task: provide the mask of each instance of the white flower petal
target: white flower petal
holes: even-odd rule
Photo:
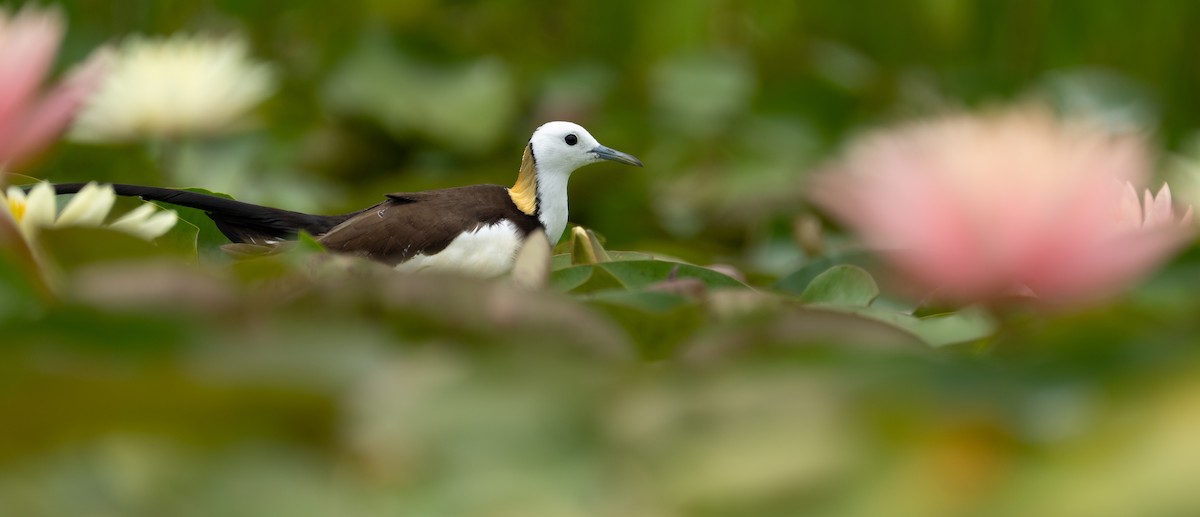
[[[113,222],[110,226],[115,227],[119,225],[133,224],[134,225],[142,224],[147,219],[156,211],[156,207],[152,204],[148,203],[143,203],[142,205],[126,213]]]
[[[232,37],[218,38],[177,34],[166,38],[130,37],[123,42],[111,62],[108,76],[75,121],[70,137],[77,140],[106,142],[123,141],[148,137],[164,137],[221,132],[235,127],[248,111],[272,93],[276,87],[274,75],[270,67],[252,59],[246,41]]]
[[[56,209],[55,189],[48,183],[44,182],[34,185],[25,201],[25,214],[19,225],[27,237],[32,237],[39,228],[47,228],[54,224]]]
[[[178,218],[177,213],[172,210],[163,210],[150,217],[141,227],[139,232],[142,237],[148,240],[153,240],[165,234],[169,231],[177,224]]]
[[[98,185],[94,182],[90,182],[75,195],[63,210],[55,223],[55,227],[74,226],[100,226],[110,210],[115,201],[115,194],[111,185]]]
[[[146,240],[152,240],[166,233],[176,224],[177,216],[174,211],[166,210],[159,210],[157,206],[150,203],[146,203],[122,216],[111,224],[110,228],[137,236]]]
[[[13,213],[13,208],[10,204],[8,196],[4,192],[0,192],[0,217],[5,217],[10,223],[17,224],[16,217]]]
[[[6,195],[0,194],[3,198],[3,208],[16,219],[23,218],[24,210],[26,203],[26,197],[22,189],[16,186],[12,186],[7,189]]]

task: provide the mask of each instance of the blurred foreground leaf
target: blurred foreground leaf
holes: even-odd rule
[[[101,262],[111,262],[149,258],[166,254],[168,250],[153,243],[125,233],[105,228],[68,227],[44,229],[38,236],[39,244],[53,263],[67,271],[72,271],[86,264]]]
[[[0,246],[0,321],[12,317],[29,317],[37,313],[41,307],[49,298],[50,294],[43,282],[42,273],[34,263],[17,258],[13,250]]]
[[[545,287],[548,281],[551,267],[552,251],[549,241],[545,233],[540,231],[531,233],[517,254],[510,277],[516,284],[526,288],[539,289]]]
[[[651,291],[616,291],[610,290],[587,295],[588,305],[597,309],[616,321],[636,341],[643,359],[658,360],[672,356],[681,344],[690,337],[707,321],[707,315],[703,307],[697,303],[677,294]]]

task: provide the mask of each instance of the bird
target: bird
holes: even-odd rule
[[[301,230],[310,234],[330,252],[362,256],[391,266],[401,272],[450,271],[486,277],[500,276],[511,270],[517,254],[527,238],[535,232],[544,232],[550,243],[557,242],[566,228],[568,213],[568,180],[575,169],[606,160],[643,168],[643,163],[636,157],[600,144],[585,128],[572,122],[554,121],[539,126],[526,144],[515,183],[511,187],[485,184],[412,192],[387,193],[383,201],[362,210],[338,215],[317,215],[252,204],[212,195],[170,188],[113,183],[115,193],[202,210],[232,243],[272,246],[296,239]],[[77,193],[86,183],[56,183],[56,194]]]

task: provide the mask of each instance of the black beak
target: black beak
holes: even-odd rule
[[[629,154],[612,149],[602,145],[599,145],[589,152],[601,159],[614,161],[643,168],[643,163],[635,157]]]

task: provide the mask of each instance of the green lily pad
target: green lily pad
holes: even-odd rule
[[[586,296],[588,305],[600,311],[619,324],[634,340],[643,357],[649,359],[662,359],[673,356],[679,347],[708,321],[708,315],[700,304],[677,294],[649,291],[606,291]]]
[[[853,265],[861,267],[869,266],[872,257],[866,252],[851,252],[839,255],[820,258],[809,263],[787,276],[777,281],[772,286],[775,290],[796,295],[800,295],[805,291],[812,280],[822,273],[837,265]]]
[[[682,263],[652,260],[610,261],[602,264],[579,265],[553,271],[550,284],[559,290],[585,293],[613,289],[620,289],[640,291],[667,280],[689,278],[699,280],[708,288],[750,288],[737,280],[707,268]]]
[[[572,256],[568,253],[559,253],[552,256],[551,261],[551,267],[552,271],[555,271],[567,268],[573,266],[571,260]]]
[[[583,285],[592,277],[594,269],[590,266],[575,266],[556,270],[551,273],[550,280],[550,285],[555,289],[564,292],[573,290]]]
[[[997,322],[989,315],[982,310],[974,309],[967,309],[956,313],[942,314],[921,318],[914,331],[931,346],[938,347],[977,341],[993,335],[997,329]]]
[[[654,260],[655,258],[654,254],[634,251],[618,251],[608,250],[608,254],[611,261],[627,261],[650,260]]]
[[[609,262],[595,266],[608,272],[629,290],[640,290],[658,282],[674,278],[696,278],[710,288],[749,288],[744,284],[735,279],[710,269],[688,264],[673,262],[650,260],[634,260],[626,261]]]
[[[872,307],[854,308],[850,312],[890,324],[914,334],[931,347],[939,347],[976,341],[994,334],[997,328],[997,323],[991,316],[979,309],[966,309],[960,312],[940,314],[921,318],[890,310]]]
[[[867,307],[879,296],[880,292],[878,287],[871,275],[860,267],[849,265],[837,265],[825,271],[813,278],[801,295],[801,300],[807,303],[816,304],[858,307]]]
[[[550,285],[563,292],[586,293],[617,289],[624,289],[624,285],[609,272],[594,265],[580,265],[551,272]]]
[[[680,306],[688,303],[687,298],[673,293],[653,291],[604,291],[588,295],[585,299],[592,301],[600,301],[624,306],[658,314],[664,314]]]
[[[220,247],[230,242],[203,210],[154,201],[161,207],[175,211],[179,218],[179,222],[164,238],[169,243],[187,242],[188,239],[192,239],[192,245],[198,259],[205,262],[226,263],[231,262],[231,257],[222,251]],[[232,196],[199,188],[183,188],[178,190],[211,195],[228,199],[234,199]],[[178,248],[181,244],[169,244]]]

